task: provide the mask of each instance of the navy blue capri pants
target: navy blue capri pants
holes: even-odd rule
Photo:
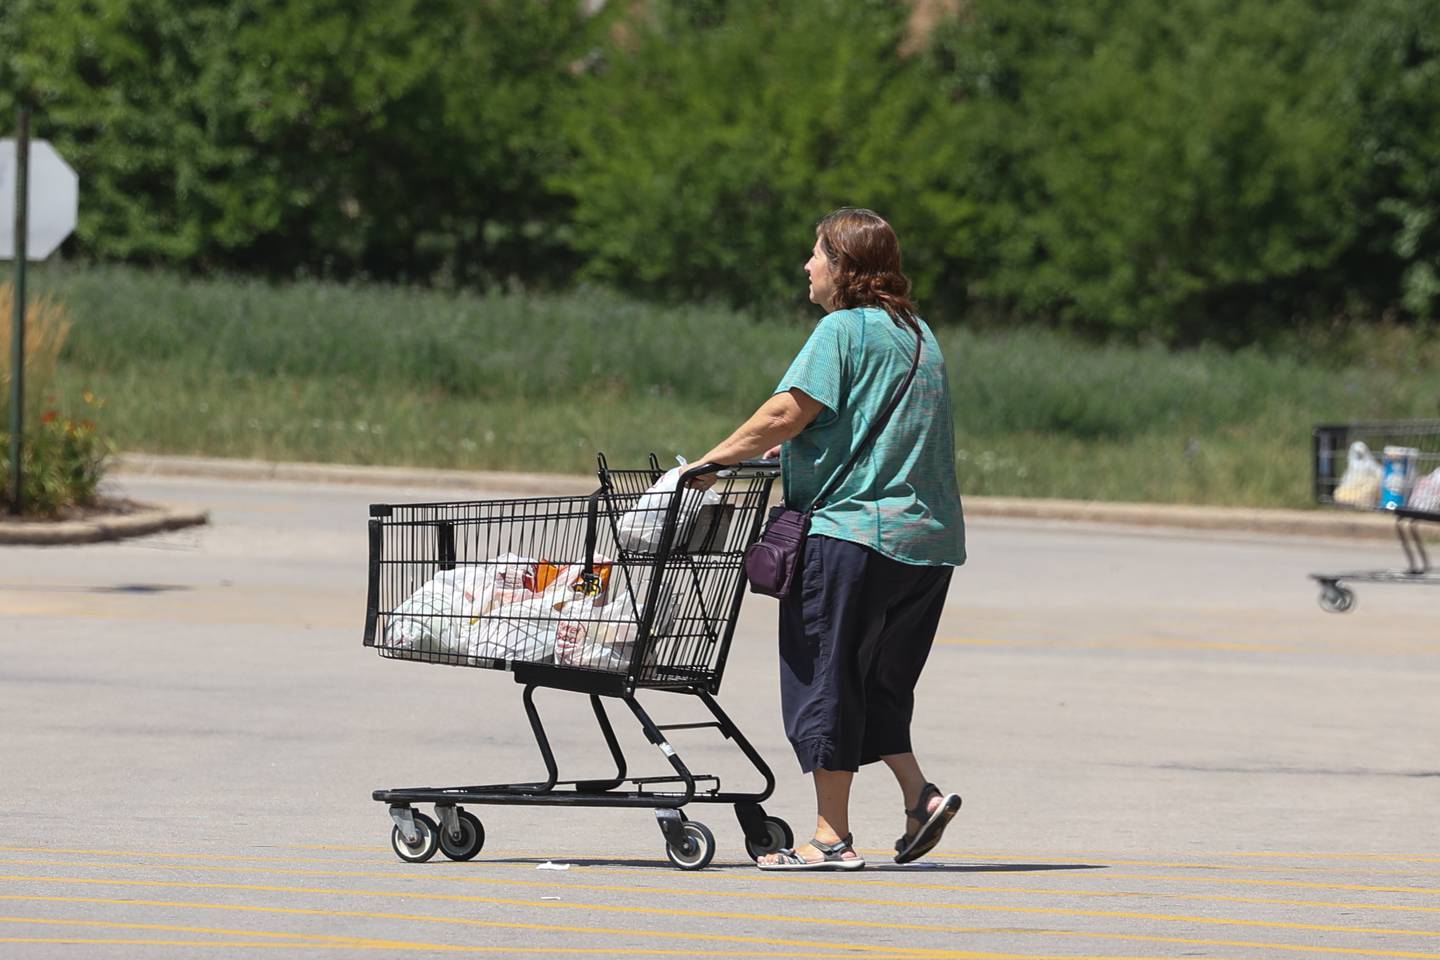
[[[802,589],[781,602],[779,638],[782,711],[786,732],[804,772],[821,769],[853,771],[884,756],[911,752],[910,730],[916,686],[933,643],[953,571],[951,566],[924,566],[901,563],[864,546],[824,536],[811,536],[804,545]]]

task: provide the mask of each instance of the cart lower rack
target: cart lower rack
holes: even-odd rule
[[[1314,432],[1314,492],[1317,503],[1361,510],[1383,510],[1396,517],[1396,532],[1406,559],[1405,568],[1310,574],[1321,585],[1320,606],[1328,612],[1345,613],[1354,608],[1355,594],[1344,582],[1400,583],[1440,586],[1440,573],[1433,568],[1422,538],[1423,523],[1440,523],[1440,420],[1411,420],[1318,426]]]
[[[794,844],[789,825],[763,811],[774,787],[773,773],[716,700],[743,595],[743,552],[758,536],[776,471],[774,462],[755,462],[731,469],[702,464],[666,490],[654,456],[647,470],[612,470],[601,456],[598,489],[590,496],[371,506],[366,643],[386,658],[510,671],[523,690],[521,699],[545,768],[545,778],[530,782],[375,790],[372,798],[388,805],[393,822],[392,848],[403,861],[424,862],[439,852],[454,860],[470,860],[484,847],[483,823],[464,805],[502,804],[648,808],[655,812],[670,862],[682,869],[703,869],[715,855],[715,837],[703,823],[687,818],[684,808],[693,803],[733,804],[751,858]],[[609,752],[614,771],[586,771],[592,778],[562,780],[534,699],[540,687],[586,694]],[[679,729],[713,729],[736,746],[764,783],[754,791],[724,790],[717,776],[692,772],[666,734]],[[604,700],[621,701],[668,764],[668,775],[632,777]],[[657,724],[636,698],[643,689],[679,694],[699,700],[712,719],[699,722]],[[702,493],[684,481],[717,473],[714,488]],[[434,818],[415,809],[433,804]]]

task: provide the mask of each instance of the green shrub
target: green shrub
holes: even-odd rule
[[[73,419],[48,408],[28,425],[22,435],[21,458],[21,500],[23,512],[30,515],[53,516],[71,507],[91,505],[95,500],[97,488],[104,475],[107,459],[115,450],[93,419]],[[11,508],[12,476],[11,433],[0,433],[0,448],[3,452],[3,461],[0,465],[0,506],[7,511]],[[84,402],[98,409],[103,403],[87,392]],[[8,410],[4,410],[5,424],[8,432]]]
[[[93,419],[105,403],[87,390],[80,395],[83,413],[72,416],[51,407],[49,398],[38,410],[32,398],[52,396],[61,356],[75,324],[67,301],[51,292],[27,297],[24,348],[25,421],[21,449],[21,500],[24,513],[50,516],[68,507],[91,504],[112,447]],[[0,432],[0,508],[8,511],[12,504],[12,423],[14,286],[0,283]]]

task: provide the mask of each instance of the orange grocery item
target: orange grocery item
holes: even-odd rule
[[[560,565],[542,561],[538,563],[530,577],[531,582],[526,586],[533,591],[538,593],[543,591],[555,581],[561,569]]]

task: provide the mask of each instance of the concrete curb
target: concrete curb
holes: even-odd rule
[[[208,523],[208,511],[173,508],[160,505],[134,504],[129,512],[110,516],[98,515],[87,519],[58,521],[32,520],[0,522],[0,545],[66,545],[91,543],[136,537]]]
[[[964,498],[966,517],[1005,518],[1285,536],[1380,539],[1395,537],[1394,519],[1381,513],[1343,511],[1262,509],[1046,499],[969,496]],[[192,477],[239,480],[436,487],[470,491],[550,495],[589,493],[597,482],[590,476],[280,462],[139,454],[117,456],[113,469],[117,475]]]
[[[557,495],[593,492],[597,484],[594,476],[486,471],[471,471],[402,467],[345,465],[139,454],[122,454],[112,462],[112,473],[118,475],[192,477],[232,480],[265,480],[286,482],[431,487],[540,495]]]
[[[1223,531],[1270,535],[1337,538],[1392,539],[1396,536],[1394,518],[1381,513],[1240,508],[1055,500],[996,497],[971,497],[964,500],[966,517],[996,517],[1209,531]]]

